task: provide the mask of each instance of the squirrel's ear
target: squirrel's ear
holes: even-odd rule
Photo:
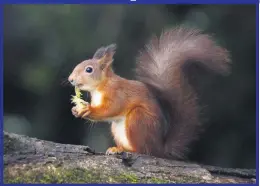
[[[98,61],[100,64],[101,69],[104,69],[112,64],[113,60],[113,57],[115,53],[116,49],[116,44],[112,44],[106,47],[102,47],[96,51],[96,52],[93,57],[93,58],[98,59]]]

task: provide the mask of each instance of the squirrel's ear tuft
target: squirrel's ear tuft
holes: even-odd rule
[[[116,44],[111,44],[106,47],[102,47],[97,50],[93,57],[93,58],[98,59],[99,64],[100,62],[101,69],[105,69],[107,67],[111,64],[112,64],[113,60],[113,57],[116,51]]]
[[[102,47],[98,49],[95,53],[93,57],[95,59],[99,59],[103,57],[105,53],[106,49],[105,47]]]
[[[111,44],[105,47],[103,46],[96,51],[93,57],[95,59],[100,59],[104,57],[106,55],[112,55],[112,58],[116,50],[116,46],[117,48],[116,44]]]
[[[116,44],[111,44],[106,47],[107,51],[105,52],[109,53],[113,53],[113,55],[116,51],[116,47],[117,48]]]

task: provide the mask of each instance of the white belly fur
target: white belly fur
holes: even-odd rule
[[[123,118],[117,119],[112,121],[112,128],[115,140],[121,144],[124,148],[130,150],[131,148],[130,144],[127,137],[125,125],[125,121],[126,121],[125,117],[121,117]]]
[[[130,150],[132,149],[128,140],[126,133],[125,124],[126,119],[127,118],[123,117],[115,118],[108,118],[104,120],[112,122],[112,128],[115,140],[121,144],[125,149]],[[103,97],[102,93],[99,93],[101,92],[95,90],[91,92],[91,106],[96,107],[101,105]]]

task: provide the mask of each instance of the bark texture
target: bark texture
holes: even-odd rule
[[[4,183],[255,183],[255,170],[235,169],[229,169],[210,166],[205,166],[192,163],[169,160],[152,157],[144,155],[125,153],[121,155],[107,156],[101,153],[96,153],[89,148],[85,146],[62,144],[37,139],[11,133],[4,132]]]

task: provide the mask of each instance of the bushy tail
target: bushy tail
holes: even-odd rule
[[[177,158],[182,158],[187,150],[187,146],[194,138],[200,129],[199,110],[196,100],[196,95],[189,83],[187,77],[188,75],[186,69],[194,62],[202,65],[213,71],[224,74],[228,74],[230,60],[228,51],[216,45],[209,35],[203,34],[200,30],[194,29],[190,29],[183,27],[180,27],[168,30],[162,33],[161,37],[153,37],[148,45],[146,45],[146,49],[139,56],[136,70],[138,80],[146,84],[156,96],[168,121],[168,130],[165,137],[165,154]]]

